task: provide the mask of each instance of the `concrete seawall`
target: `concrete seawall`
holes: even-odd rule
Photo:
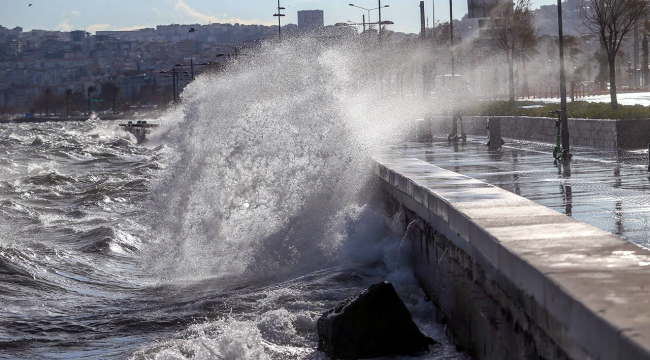
[[[437,167],[416,159],[387,157],[377,161],[376,172],[389,209],[402,215],[402,219],[409,227],[416,273],[425,291],[438,308],[439,320],[447,324],[461,344],[477,359],[586,359],[613,360],[650,359],[650,252],[608,233],[573,219],[511,193],[474,179]]]
[[[650,120],[573,119],[569,119],[570,141],[573,146],[589,147],[608,150],[614,150],[620,148],[632,149],[641,148],[647,148],[650,138]],[[544,142],[551,143],[555,142],[555,118],[541,117],[501,116],[501,129],[503,138]],[[485,136],[488,116],[463,116],[464,131],[469,135]],[[433,117],[426,120],[426,127],[434,134],[448,134],[451,130],[451,119],[447,117]]]

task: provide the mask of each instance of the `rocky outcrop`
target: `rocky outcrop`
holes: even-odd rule
[[[331,359],[364,359],[391,356],[412,355],[429,350],[428,346],[435,342],[423,335],[413,321],[410,313],[391,284],[386,281],[372,286],[357,296],[341,303],[333,309],[327,312],[318,320],[319,350],[325,352]]]

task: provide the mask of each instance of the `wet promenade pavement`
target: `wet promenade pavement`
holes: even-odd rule
[[[427,144],[416,144],[394,149],[394,155],[420,159],[440,167],[484,181],[539,203],[576,219],[617,235],[634,243],[650,248],[650,177],[648,171],[648,151],[605,152],[597,150],[576,148],[572,149],[574,156],[570,166],[559,167],[553,164],[552,145],[517,141],[510,141],[499,151],[488,151],[484,138],[471,138],[464,144],[451,144],[442,138]]]

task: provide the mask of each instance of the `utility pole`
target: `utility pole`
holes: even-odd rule
[[[426,31],[425,14],[425,1],[420,1],[420,7],[421,27],[421,38],[424,39],[426,35]]]
[[[426,42],[426,32],[425,5],[425,1],[420,1],[420,7],[421,29],[421,40],[424,45]],[[422,93],[423,97],[426,96],[427,90],[428,81],[427,76],[427,66],[426,62],[422,62]]]
[[[279,39],[281,42],[282,38],[281,23],[281,18],[285,16],[285,14],[282,14],[281,11],[286,9],[280,5],[280,0],[278,0],[278,8],[277,6],[278,12],[272,16],[277,17],[278,17],[278,31]]]
[[[365,14],[361,16],[363,16],[363,32],[365,35],[366,31],[366,21]]]
[[[381,37],[382,29],[381,22],[382,24],[381,15],[381,8],[382,8],[381,4],[381,0],[378,0],[378,9],[379,13],[378,30],[379,37]]]
[[[432,27],[434,30],[436,26],[435,11],[435,0],[433,0],[432,3]]]
[[[570,150],[570,141],[568,124],[567,103],[566,78],[565,73],[564,50],[563,28],[562,13],[562,0],[557,0],[558,12],[559,40],[560,68],[560,75],[561,119],[561,124],[562,128],[561,135],[561,139],[563,151],[563,158],[566,160],[571,158]]]
[[[449,0],[450,18],[450,30],[451,52],[451,74],[453,78],[455,71],[455,56],[454,51],[455,53],[454,44],[454,39],[453,18],[453,7],[452,0]],[[560,1],[562,0],[557,0]]]
[[[173,103],[176,103],[177,101],[176,82],[176,77],[177,79],[176,73],[176,69],[174,66],[172,69],[172,78],[173,96]]]

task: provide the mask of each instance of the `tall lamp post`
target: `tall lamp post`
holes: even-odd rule
[[[557,0],[558,12],[559,42],[560,68],[560,79],[561,113],[561,139],[563,151],[562,155],[564,160],[570,159],[572,155],[570,153],[570,141],[568,124],[567,103],[566,78],[565,74],[564,53],[563,25],[562,20],[562,0]]]
[[[382,33],[381,25],[382,21],[381,16],[381,10],[382,6],[381,4],[381,0],[378,0],[378,13],[379,17],[378,24],[379,22],[378,29],[378,34],[380,38],[381,36],[381,31]]]
[[[189,58],[190,62],[190,66],[189,64],[190,69],[190,73],[192,81],[195,80],[195,72],[194,70],[195,66],[206,66],[211,64],[209,63],[194,63],[193,58]],[[176,65],[180,67],[187,66],[189,65],[179,64],[178,65]],[[187,59],[188,58],[184,59],[187,60]]]
[[[378,23],[381,24],[381,8],[387,8],[390,6],[388,5],[380,6],[377,8],[365,8],[351,3],[349,6],[358,8],[367,11],[368,13],[367,23],[369,24],[368,27],[370,29],[371,20],[370,16],[370,12],[375,10],[379,10],[380,16],[379,14],[379,19]],[[381,25],[379,25],[380,29],[379,31],[381,32]]]
[[[173,102],[176,103],[178,98],[179,93],[180,93],[178,84],[179,78],[179,70],[176,68],[180,67],[187,66],[183,64],[176,64],[172,67],[171,71],[160,71],[160,74],[171,74],[172,79],[173,91]],[[169,76],[171,75],[166,75]]]
[[[454,39],[453,18],[453,7],[452,0],[449,0],[450,16],[450,31],[451,53],[451,73],[452,77],[454,76],[455,68],[455,56],[454,51],[455,53],[454,44]],[[560,1],[562,0],[557,0]]]
[[[280,42],[282,40],[281,23],[281,18],[287,15],[281,13],[282,10],[285,10],[285,8],[280,6],[280,0],[278,0],[278,8],[277,6],[278,12],[272,16],[277,17],[278,17],[278,27],[279,25],[278,32]]]

